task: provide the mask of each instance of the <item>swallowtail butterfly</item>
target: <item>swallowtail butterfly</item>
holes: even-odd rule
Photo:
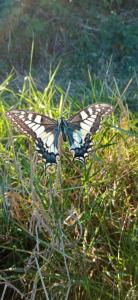
[[[88,155],[92,148],[93,143],[91,138],[98,130],[100,126],[101,121],[103,117],[109,114],[113,111],[113,106],[106,104],[93,104],[80,111],[76,114],[67,120],[61,118],[57,121],[46,116],[38,114],[34,112],[21,110],[13,110],[9,111],[6,115],[13,123],[16,128],[21,132],[32,137],[36,144],[36,148],[38,152],[41,156],[45,162],[47,166],[57,163],[60,157],[59,152],[59,137],[62,137],[64,141],[68,140],[70,147],[72,153],[75,160],[78,160],[84,163],[85,159]]]

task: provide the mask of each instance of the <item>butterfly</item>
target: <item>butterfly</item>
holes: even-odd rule
[[[53,164],[57,164],[60,158],[59,149],[60,147],[59,142],[61,136],[64,141],[68,140],[70,147],[72,153],[75,160],[78,160],[84,163],[86,158],[91,150],[93,145],[92,137],[98,130],[100,126],[102,118],[112,113],[113,111],[113,106],[106,104],[93,104],[81,110],[76,114],[72,116],[67,120],[61,117],[59,120],[52,119],[47,116],[39,114],[35,112],[20,110],[12,110],[6,113],[7,118],[11,120],[15,127],[21,132],[32,137],[34,139],[38,153],[42,158],[45,162],[47,167]]]

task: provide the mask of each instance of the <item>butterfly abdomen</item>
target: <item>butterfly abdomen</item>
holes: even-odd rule
[[[63,139],[66,143],[67,140],[67,127],[68,125],[66,121],[62,118],[61,118],[58,123],[59,125],[59,131],[61,131]]]

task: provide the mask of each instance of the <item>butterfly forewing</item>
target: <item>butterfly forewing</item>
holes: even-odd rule
[[[7,117],[12,121],[15,126],[19,131],[24,133],[27,135],[31,136],[35,141],[37,150],[39,154],[45,161],[47,166],[52,164],[56,164],[59,158],[58,145],[58,137],[59,135],[58,130],[58,126],[56,121],[50,118],[33,112],[27,111],[12,110],[7,113]]]
[[[95,104],[90,106],[89,106],[83,110],[82,110],[68,120],[68,130],[67,134],[69,139],[70,149],[73,153],[74,159],[79,160],[83,162],[85,161],[85,157],[87,157],[89,152],[90,152],[93,144],[91,137],[94,134],[99,130],[102,119],[104,117],[112,112],[113,112],[113,108],[111,105],[105,104]]]

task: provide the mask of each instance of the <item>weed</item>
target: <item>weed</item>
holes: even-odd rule
[[[0,259],[0,289],[1,299],[113,299],[137,299],[138,295],[137,283],[138,279],[137,199],[138,151],[136,135],[137,131],[135,118],[127,109],[122,100],[125,92],[120,94],[116,81],[114,89],[107,93],[107,82],[100,82],[100,102],[111,102],[116,108],[115,116],[109,122],[105,122],[102,129],[94,138],[95,144],[94,149],[90,155],[85,168],[76,162],[72,162],[72,158],[65,146],[62,156],[60,165],[56,168],[45,170],[44,163],[35,155],[33,142],[17,132],[6,119],[5,112],[12,107],[33,110],[56,118],[60,116],[63,99],[67,98],[63,114],[66,116],[89,104],[86,97],[83,103],[75,101],[54,81],[56,70],[51,77],[47,86],[43,91],[39,90],[31,75],[25,78],[21,89],[16,92],[6,84],[12,80],[11,76],[0,85],[0,109],[1,113],[0,126],[1,135],[0,140],[0,177],[1,199],[0,246],[1,250]],[[98,102],[97,91],[97,81],[92,79],[89,73],[91,84],[91,94],[94,102]]]

